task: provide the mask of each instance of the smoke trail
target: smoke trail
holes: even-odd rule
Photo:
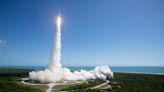
[[[42,83],[48,83],[60,81],[64,81],[77,80],[81,80],[94,79],[98,78],[102,79],[106,79],[108,77],[113,77],[113,73],[109,67],[107,66],[97,66],[94,70],[86,71],[85,70],[77,71],[72,72],[67,68],[62,67],[62,64],[60,63],[61,59],[61,18],[59,15],[57,18],[57,26],[55,42],[54,47],[52,51],[52,55],[51,60],[48,66],[48,69],[37,71],[33,71],[29,73],[29,79],[41,82]]]
[[[57,19],[56,23],[57,21],[57,27],[56,36],[54,37],[56,37],[54,41],[55,41],[54,44],[55,42],[54,47],[52,53],[51,61],[48,67],[49,69],[54,70],[54,68],[60,68],[61,66],[61,62],[60,64],[61,58],[61,17],[59,16],[58,15]]]

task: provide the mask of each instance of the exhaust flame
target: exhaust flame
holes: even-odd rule
[[[62,28],[61,27],[61,24],[62,20],[60,16],[58,16],[57,19],[57,28]],[[59,29],[59,30],[60,30],[61,29]]]

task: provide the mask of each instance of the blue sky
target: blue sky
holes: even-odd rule
[[[62,63],[65,65],[76,65],[80,66],[85,65],[94,65],[105,64],[113,66],[164,66],[164,0],[0,0],[0,66],[12,65],[25,66],[35,65],[39,66],[48,64],[53,44],[55,29],[55,16],[57,16],[59,9],[63,18],[62,37]]]

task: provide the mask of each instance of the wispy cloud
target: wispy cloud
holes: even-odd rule
[[[5,46],[6,42],[5,40],[1,40],[0,38],[0,48]]]

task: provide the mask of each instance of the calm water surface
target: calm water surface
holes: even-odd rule
[[[160,74],[164,74],[164,67],[157,67],[153,66],[149,67],[145,67],[141,66],[143,67],[139,66],[136,67],[132,66],[114,66],[110,68],[113,70],[111,71],[116,72],[120,72],[135,73],[149,73]],[[43,69],[46,67],[42,66],[0,66],[0,68],[10,68],[25,69],[35,69],[36,70]],[[80,69],[86,70],[90,70],[94,69],[94,66],[67,66],[67,68],[70,68],[72,70],[82,70]]]

